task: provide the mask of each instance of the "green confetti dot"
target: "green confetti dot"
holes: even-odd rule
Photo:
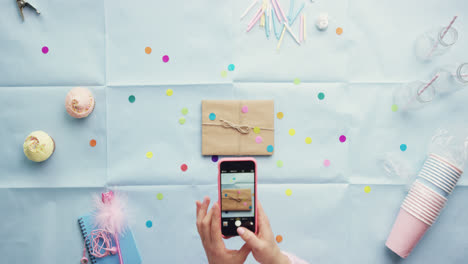
[[[226,76],[227,78],[227,71],[223,70],[222,72],[221,70],[221,77],[225,78]]]
[[[277,167],[279,168],[283,167],[283,161],[279,160],[277,162]]]
[[[318,94],[318,99],[321,100],[323,100],[325,98],[325,94],[321,92]]]
[[[393,104],[391,108],[393,112],[397,112],[398,110],[398,106],[395,104]]]
[[[162,193],[158,193],[156,197],[157,197],[158,200],[162,200],[164,197]]]
[[[179,122],[182,126],[186,121],[187,120],[183,117],[180,117],[182,118],[179,118]]]
[[[135,97],[134,95],[130,95],[128,99],[130,103],[134,103],[136,98]]]
[[[187,115],[188,114],[188,110],[185,106],[184,108],[182,108],[181,112],[183,115]]]
[[[297,85],[301,83],[300,79],[299,78],[295,78],[293,82],[294,82],[295,85]]]

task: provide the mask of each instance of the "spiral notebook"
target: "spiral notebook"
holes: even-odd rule
[[[131,230],[127,229],[124,234],[120,236],[119,240],[121,249],[122,256],[124,264],[141,264],[142,260],[138,250]],[[103,258],[97,258],[89,254],[89,242],[88,233],[95,229],[90,215],[86,215],[79,218],[78,222],[83,236],[86,241],[86,247],[87,247],[89,263],[98,264],[118,264],[119,260],[118,255],[110,255]]]

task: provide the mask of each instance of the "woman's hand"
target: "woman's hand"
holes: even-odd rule
[[[197,215],[197,220],[196,225],[204,247],[208,260],[210,264],[235,264],[244,263],[251,250],[245,243],[240,250],[230,250],[225,247],[221,232],[221,218],[219,205],[218,203],[214,203],[211,209],[207,212],[210,202],[210,198],[205,197],[203,201],[204,202],[196,201]]]
[[[257,202],[257,209],[258,213],[257,217],[258,225],[258,234],[257,236],[249,230],[243,227],[240,227],[236,230],[241,237],[251,249],[254,257],[259,263],[278,264],[288,264],[290,263],[289,259],[286,255],[282,254],[280,250],[275,241],[273,233],[271,229],[269,221],[260,203],[261,202]]]

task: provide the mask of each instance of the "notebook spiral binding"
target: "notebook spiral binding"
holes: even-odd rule
[[[89,240],[87,231],[85,225],[83,221],[83,218],[79,218],[78,222],[82,231],[83,237],[85,241],[86,247],[89,257],[90,260],[92,264],[97,264],[97,260],[96,260],[95,256],[91,255],[90,252],[90,242]]]

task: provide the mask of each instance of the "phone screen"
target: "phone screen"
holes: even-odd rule
[[[223,161],[220,166],[220,182],[221,186],[220,190],[221,222],[222,235],[227,236],[237,236],[237,228],[241,226],[247,228],[253,232],[255,232],[255,186],[255,171],[256,169],[254,161]]]

